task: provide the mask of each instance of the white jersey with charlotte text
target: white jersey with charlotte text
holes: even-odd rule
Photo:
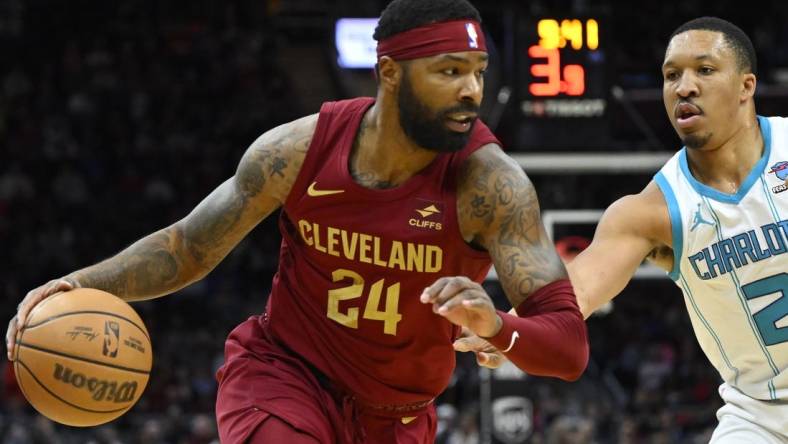
[[[788,400],[788,131],[788,119],[778,117],[758,118],[765,145],[764,152],[736,194],[726,194],[701,183],[693,177],[688,167],[686,147],[672,157],[654,177],[669,207],[673,239],[674,263],[670,276],[682,290],[695,333],[704,352],[726,382],[753,398],[764,400]]]

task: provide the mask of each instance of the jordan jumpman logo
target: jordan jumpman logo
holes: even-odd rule
[[[706,224],[712,226],[714,225],[714,223],[706,219],[702,216],[701,209],[701,205],[702,204],[698,203],[698,207],[695,213],[693,220],[693,224],[690,230],[691,232],[695,229],[702,224]]]

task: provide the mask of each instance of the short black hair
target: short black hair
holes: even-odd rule
[[[678,27],[671,35],[669,40],[671,40],[677,35],[687,31],[696,30],[705,30],[721,33],[727,43],[734,51],[737,57],[740,70],[757,74],[757,60],[754,47],[749,37],[739,27],[728,21],[717,17],[709,17],[707,16],[694,19],[687,22]]]
[[[481,23],[481,17],[477,9],[466,0],[392,0],[382,12],[377,26],[373,35],[374,39],[378,41],[399,33],[427,24],[453,20],[470,19]]]

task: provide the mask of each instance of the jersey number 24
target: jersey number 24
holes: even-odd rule
[[[347,327],[358,329],[359,307],[348,308],[345,312],[341,312],[339,305],[340,301],[356,299],[361,297],[365,290],[365,282],[361,275],[353,271],[345,269],[338,269],[332,272],[332,281],[337,282],[347,279],[352,280],[352,285],[328,291],[327,317]],[[364,319],[383,321],[383,330],[385,334],[396,335],[397,325],[403,317],[398,311],[398,306],[400,291],[400,282],[387,286],[383,311],[380,309],[381,299],[384,286],[384,278],[372,283],[369,289],[369,293],[363,314]]]

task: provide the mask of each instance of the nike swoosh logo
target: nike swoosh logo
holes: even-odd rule
[[[316,197],[336,194],[343,193],[345,190],[317,190],[315,187],[317,182],[313,182],[307,189],[307,194],[312,197]]]
[[[516,341],[519,337],[519,332],[515,331],[512,335],[509,346],[504,350],[501,351],[503,352],[509,352],[513,347]]]

